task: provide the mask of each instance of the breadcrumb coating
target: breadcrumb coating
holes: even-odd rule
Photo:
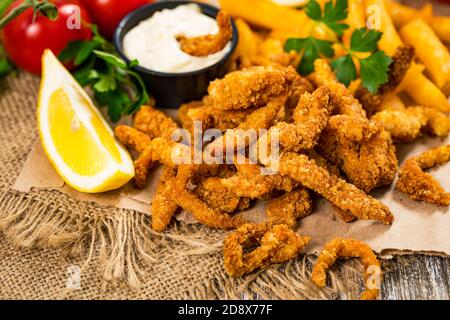
[[[162,174],[157,188],[154,196],[151,203],[151,210],[152,226],[153,230],[158,231],[164,231],[170,223],[172,218],[177,210],[178,206],[176,202],[172,200],[173,196],[172,194],[176,173],[175,169],[167,166],[164,166]]]
[[[208,89],[208,92],[213,104],[214,108],[224,110],[239,110],[254,107],[258,108],[266,105],[275,98],[284,95],[289,96],[295,92],[296,95],[309,91],[312,86],[305,80],[291,67],[285,68],[269,66],[270,67],[253,67],[240,71],[236,71],[229,73],[222,79],[212,81]]]
[[[134,127],[142,132],[148,134],[151,138],[162,137],[170,139],[174,130],[178,128],[177,123],[170,117],[165,114],[161,111],[149,106],[142,106],[135,116],[134,121]]]
[[[444,206],[450,205],[450,193],[445,191],[437,180],[429,174],[423,171],[444,164],[450,160],[450,144],[432,149],[417,156],[407,160],[400,170],[396,188],[400,191],[408,195],[412,200],[423,201],[433,204]]]
[[[190,55],[198,57],[202,57],[210,55],[218,52],[224,49],[229,42],[232,38],[233,28],[232,30],[231,20],[228,14],[224,11],[220,11],[217,16],[216,19],[219,29],[218,33],[213,35],[208,35],[196,37],[189,38],[183,37],[179,37],[178,40],[180,42],[180,46],[181,50]]]
[[[246,222],[244,219],[238,216],[231,216],[227,214],[211,208],[197,196],[187,189],[189,181],[195,176],[197,170],[201,170],[200,165],[179,165],[176,179],[173,190],[174,194],[173,200],[181,207],[192,214],[200,223],[210,227],[224,229],[232,229],[238,227]]]
[[[303,237],[298,235],[286,225],[278,225],[272,226],[269,224],[244,224],[225,239],[224,244],[224,266],[227,273],[231,276],[241,276],[257,269],[261,269],[275,263],[281,263],[292,259],[298,256],[300,252],[310,241],[310,237]],[[251,247],[259,243],[258,247],[250,252],[244,254],[244,248]]]
[[[292,228],[295,227],[296,221],[309,215],[312,213],[313,207],[312,201],[309,192],[303,188],[299,188],[287,193],[271,201],[267,207],[267,213],[270,223],[275,224],[284,224]]]
[[[336,238],[325,245],[314,266],[311,277],[312,282],[322,289],[326,284],[326,272],[331,265],[340,257],[345,258],[349,258],[356,257],[361,258],[364,268],[365,290],[361,296],[361,300],[376,300],[379,294],[382,276],[380,263],[370,247],[360,241],[352,239],[348,239]]]
[[[356,187],[335,176],[330,174],[327,170],[316,165],[314,161],[309,160],[307,156],[286,152],[281,155],[280,164],[280,173],[294,179],[302,185],[318,193],[344,211],[348,211],[358,219],[379,221],[385,224],[392,224],[394,217],[388,208],[380,202],[365,193]]]

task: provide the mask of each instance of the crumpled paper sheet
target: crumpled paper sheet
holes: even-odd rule
[[[395,216],[395,222],[389,227],[376,222],[368,221],[358,221],[351,223],[345,223],[334,217],[333,210],[326,200],[316,200],[313,214],[299,221],[298,233],[312,237],[312,241],[307,248],[308,252],[317,253],[327,241],[334,237],[349,237],[359,239],[369,244],[374,250],[382,255],[387,256],[403,252],[418,252],[446,256],[450,255],[450,208],[410,200],[407,196],[395,190],[395,183],[389,188],[378,189],[372,194],[389,207]],[[47,189],[57,190],[81,201],[89,201],[104,205],[134,210],[145,213],[149,213],[151,200],[157,185],[160,169],[153,170],[149,183],[144,190],[133,189],[132,182],[117,190],[100,194],[84,194],[76,191],[64,183],[54,170],[47,158],[39,141],[33,147],[13,188],[26,193],[32,189]],[[400,163],[411,156],[416,155],[430,148],[450,143],[450,138],[445,139],[433,138],[423,138],[412,144],[400,145],[397,150],[399,157]],[[450,191],[450,163],[429,171],[442,183],[445,189]],[[247,219],[257,222],[264,220],[265,216],[265,203],[261,200],[253,208],[242,213]],[[188,223],[195,223],[195,219],[188,212],[182,212],[176,216],[178,220]]]

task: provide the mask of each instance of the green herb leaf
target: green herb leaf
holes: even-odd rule
[[[94,49],[98,48],[100,44],[96,41],[94,40],[92,41],[86,41],[81,43],[80,47],[79,47],[74,60],[74,66],[78,66],[85,62],[89,57],[92,53]]]
[[[336,59],[331,62],[331,66],[335,72],[337,77],[339,81],[347,86],[357,77],[357,70],[351,55],[347,53],[347,55],[340,57]]]
[[[382,33],[374,30],[370,30],[364,27],[359,29],[354,30],[351,37],[350,48],[352,51],[359,52],[372,52],[377,50],[377,45],[379,40],[381,39]]]
[[[376,93],[381,85],[388,81],[388,75],[389,67],[393,60],[382,51],[377,51],[367,58],[360,60],[360,70],[361,78],[363,86],[367,89],[372,93]]]
[[[98,92],[104,93],[104,92],[116,90],[117,86],[117,84],[116,80],[114,76],[110,74],[99,74],[99,79],[93,86],[94,90]]]
[[[289,52],[293,50],[299,52],[302,56],[298,69],[302,75],[307,75],[314,71],[314,61],[321,57],[325,57],[330,58],[334,56],[334,51],[332,47],[332,42],[323,40],[316,39],[312,37],[300,39],[291,38],[286,41],[284,51]]]
[[[101,51],[95,50],[93,50],[96,56],[102,59],[108,63],[116,67],[125,69],[128,67],[124,60],[123,60],[116,56],[116,55]]]
[[[96,92],[95,97],[98,103],[102,106],[108,106],[108,115],[110,119],[114,122],[119,121],[122,116],[124,112],[124,108],[131,103],[130,99],[125,90],[116,89],[116,90],[105,92]]]
[[[59,60],[63,62],[69,62],[74,60],[80,48],[83,44],[83,42],[81,41],[73,41],[68,44],[65,49],[62,50],[58,56]]]
[[[318,21],[321,19],[322,12],[321,14],[321,8],[319,3],[315,0],[310,0],[305,7],[305,12],[310,19]]]

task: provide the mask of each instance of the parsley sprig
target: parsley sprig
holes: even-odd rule
[[[112,44],[102,37],[99,33],[97,27],[93,25],[91,27],[94,37],[89,41],[75,41],[70,43],[65,50],[60,53],[59,59],[65,62],[72,61],[77,68],[73,75],[82,86],[89,86],[92,90],[98,105],[108,107],[108,116],[115,123],[124,116],[132,114],[139,109],[139,107],[147,102],[149,98],[145,85],[140,76],[131,69],[139,63],[135,59],[128,64],[117,56]]]
[[[285,46],[285,51],[289,52],[293,50],[301,53],[301,58],[298,69],[302,75],[306,75],[314,71],[314,61],[319,58],[327,58],[331,59],[331,66],[335,72],[338,80],[346,85],[357,78],[357,69],[355,64],[355,60],[359,62],[360,68],[360,74],[362,85],[372,93],[376,93],[381,85],[388,81],[388,72],[392,59],[382,51],[378,50],[378,43],[383,33],[365,28],[355,29],[351,36],[349,49],[341,43],[340,38],[349,26],[343,22],[347,18],[348,12],[348,0],[339,0],[326,2],[323,11],[320,5],[316,0],[310,0],[305,7],[305,12],[315,23],[315,27],[320,26],[331,32],[331,37],[333,41],[318,39],[312,36],[314,27],[310,36],[306,38],[291,38],[286,41]],[[337,43],[346,51],[346,55],[332,59],[336,55],[332,46]],[[356,53],[363,53],[370,54],[366,57],[362,58]]]

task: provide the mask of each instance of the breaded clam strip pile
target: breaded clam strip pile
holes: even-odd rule
[[[294,68],[266,67],[253,67],[241,71],[237,71],[229,73],[222,79],[213,81],[207,89],[213,105],[216,109],[229,110],[239,110],[254,107],[258,108],[266,105],[275,98],[283,95],[290,96],[294,94],[299,95],[302,93],[311,91],[312,87],[310,83],[299,75]]]
[[[203,201],[189,190],[188,189],[188,185],[192,178],[197,174],[198,170],[202,170],[201,165],[179,165],[173,192],[173,200],[181,207],[192,214],[197,220],[199,222],[203,224],[214,228],[229,229],[236,228],[245,223],[244,219],[238,216],[231,216],[227,214],[211,208]]]
[[[221,180],[221,184],[228,189],[233,191],[237,195],[241,197],[259,198],[269,193],[273,190],[279,190],[289,192],[296,188],[298,184],[295,180],[285,176],[279,175],[281,174],[266,175],[261,174],[263,168],[259,165],[247,163],[248,164],[239,164],[235,163],[238,173],[229,178]]]
[[[224,265],[225,269],[230,276],[241,276],[257,269],[266,267],[271,264],[284,262],[296,257],[300,252],[310,241],[310,237],[302,237],[285,225],[255,224],[244,224],[234,232],[227,237],[224,242]],[[256,244],[260,244],[256,249],[244,254],[244,249],[255,246]]]
[[[294,179],[306,187],[316,192],[341,209],[350,213],[359,219],[366,220],[374,220],[379,221],[385,224],[391,224],[395,218],[387,207],[377,200],[369,196],[356,187],[335,176],[330,174],[327,170],[320,167],[306,156],[288,152],[286,152],[281,155],[279,167],[280,173]]]
[[[294,228],[297,220],[305,217],[311,214],[313,209],[313,204],[308,190],[304,188],[299,188],[287,193],[271,201],[267,207],[267,213],[270,223],[275,224],[285,224],[290,227]]]
[[[308,78],[317,86],[328,86],[336,104],[335,116],[330,117],[328,124],[323,131],[318,144],[318,152],[333,164],[338,166],[345,174],[348,180],[364,191],[369,192],[375,188],[390,184],[394,179],[397,168],[397,160],[395,154],[395,147],[389,134],[379,123],[367,120],[365,111],[359,102],[342,83],[338,82],[330,66],[325,60],[317,59],[314,64],[316,69]]]
[[[437,180],[429,174],[422,171],[445,163],[450,161],[450,145],[445,145],[425,152],[416,157],[407,160],[399,172],[399,176],[396,187],[400,191],[406,194],[413,200],[422,201],[443,206],[447,206],[450,205],[450,193],[445,191]]]
[[[317,286],[323,288],[326,284],[326,271],[339,257],[348,258],[357,257],[361,258],[364,268],[364,276],[366,289],[360,298],[363,300],[375,300],[379,294],[382,277],[380,263],[370,247],[363,243],[357,240],[336,238],[325,245],[314,266],[312,273],[312,280]]]

